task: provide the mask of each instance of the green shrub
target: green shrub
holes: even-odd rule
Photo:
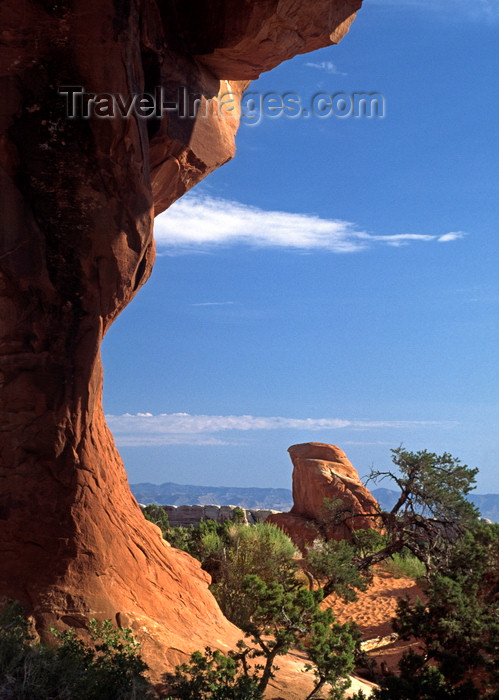
[[[381,680],[381,688],[372,695],[377,700],[470,700],[478,699],[499,700],[499,525],[485,525],[478,522],[456,541],[452,550],[437,570],[430,571],[425,589],[426,601],[410,603],[407,599],[398,601],[397,615],[393,622],[394,629],[402,639],[418,638],[421,653],[408,652],[401,659],[398,675],[393,674]]]
[[[251,608],[250,600],[243,593],[243,583],[248,575],[256,576],[266,584],[277,582],[287,591],[298,587],[296,576],[297,566],[293,559],[295,547],[287,535],[273,524],[259,523],[251,526],[232,524],[227,529],[223,545],[217,554],[218,569],[214,572],[212,569],[213,582],[211,589],[226,617],[238,626],[243,627],[248,620]]]
[[[369,572],[361,572],[355,567],[356,547],[345,540],[338,541],[334,540],[316,540],[308,550],[306,556],[308,570],[322,583],[325,596],[335,593],[339,595],[346,601],[353,601],[357,599],[357,590],[365,591],[371,578]]]
[[[54,634],[60,643],[53,649],[35,642],[29,631],[29,625],[18,604],[10,603],[0,612],[0,700],[143,700],[156,697],[144,674],[147,668],[139,654],[138,644],[134,641],[130,630],[114,628],[109,620],[99,623],[92,621],[90,625],[90,635],[95,647],[86,645],[71,631]]]
[[[185,551],[200,561],[202,566],[212,577],[211,589],[226,617],[240,627],[248,617],[245,603],[241,596],[242,583],[246,576],[255,575],[267,583],[278,581],[288,590],[299,587],[296,575],[297,566],[293,559],[296,553],[295,546],[287,535],[273,524],[261,523],[249,525],[244,522],[244,510],[235,508],[233,518],[220,523],[212,520],[200,521],[199,526],[179,527],[170,527],[166,512],[161,506],[151,505],[144,509],[145,517],[161,527],[163,535],[172,546]]]
[[[169,519],[167,514],[163,507],[155,504],[151,504],[146,506],[143,510],[144,515],[146,519],[156,525],[161,529],[163,537],[167,539],[170,532],[170,528]]]
[[[403,550],[402,553],[396,553],[389,559],[383,562],[382,569],[397,578],[404,577],[419,581],[425,578],[427,571],[426,565],[411,553],[405,553]]]
[[[254,676],[246,675],[241,672],[241,662],[232,656],[227,656],[218,651],[213,651],[207,646],[204,656],[200,651],[191,654],[190,663],[177,666],[175,675],[166,676],[165,680],[169,686],[170,700],[176,699],[183,700],[262,700],[262,694],[258,688],[258,681]]]

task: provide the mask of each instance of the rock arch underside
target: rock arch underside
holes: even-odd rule
[[[222,615],[208,589],[208,578],[195,560],[165,544],[156,527],[146,522],[129,490],[126,474],[103,415],[100,342],[111,324],[148,278],[154,261],[153,218],[204,177],[234,156],[238,118],[180,119],[174,112],[161,119],[68,119],[59,86],[80,85],[88,92],[128,95],[163,87],[168,97],[182,87],[206,100],[230,89],[237,97],[257,75],[296,55],[337,43],[347,31],[362,0],[198,0],[2,0],[0,7],[0,527],[0,597],[18,599],[32,615],[41,637],[51,625],[85,627],[90,617],[109,618],[132,629],[141,642],[144,658],[154,671],[184,659],[185,653],[206,646],[231,647],[241,634]]]

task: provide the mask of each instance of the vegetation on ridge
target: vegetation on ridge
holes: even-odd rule
[[[51,649],[37,642],[31,633],[29,624],[20,605],[10,602],[0,612],[0,700],[144,700],[157,697],[145,676],[147,666],[140,657],[138,644],[133,638],[130,630],[115,628],[108,619],[101,623],[90,621],[89,633],[92,645],[85,645],[72,630],[63,633],[53,632],[60,643]]]
[[[379,481],[389,478],[395,482],[401,492],[390,512],[363,513],[355,512],[350,505],[338,499],[325,501],[322,520],[318,524],[321,536],[310,549],[307,557],[311,569],[320,580],[326,594],[340,591],[346,586],[346,594],[355,600],[355,588],[364,589],[369,579],[372,566],[390,559],[395,555],[406,557],[410,554],[423,564],[427,576],[447,563],[457,543],[478,520],[478,510],[465,498],[473,486],[478,469],[471,469],[447,453],[439,455],[425,451],[411,453],[400,447],[392,451],[395,471],[372,471],[369,480]],[[351,529],[351,542],[327,540],[327,532],[340,524]],[[359,515],[373,520],[373,530],[355,530],[350,524]]]
[[[159,506],[148,506],[146,516],[158,524],[171,542],[198,557],[213,579],[211,588],[226,615],[239,626],[246,637],[227,655],[209,648],[192,655],[190,661],[165,676],[169,700],[261,700],[279,657],[293,648],[303,649],[308,658],[307,669],[315,674],[314,688],[306,700],[327,696],[331,700],[341,700],[349,683],[348,675],[362,660],[359,631],[354,623],[338,624],[331,610],[320,607],[324,593],[335,592],[347,600],[355,599],[356,591],[367,587],[373,563],[394,561],[397,567],[419,563],[415,576],[424,575],[425,601],[399,601],[393,627],[402,638],[417,638],[420,648],[403,655],[398,672],[377,677],[379,685],[372,697],[377,700],[499,700],[499,525],[483,524],[465,498],[473,483],[475,472],[447,454],[440,456],[426,452],[412,453],[399,449],[393,451],[397,473],[385,472],[376,475],[394,477],[402,493],[391,512],[379,514],[384,531],[362,530],[352,531],[352,542],[318,541],[301,563],[320,581],[320,588],[308,591],[297,563],[295,548],[287,536],[273,525],[245,525],[242,512],[235,512],[235,519],[224,523],[204,522],[197,528],[170,528],[165,512]],[[19,608],[11,604],[0,613],[0,700],[143,700],[159,696],[146,679],[147,668],[129,630],[115,629],[109,621],[90,624],[91,646],[87,646],[71,631],[57,634],[58,646],[49,649],[35,641]],[[325,503],[324,528],[338,522],[345,524],[355,515],[341,502]],[[363,700],[363,693],[357,693],[354,700]]]
[[[394,629],[402,636],[412,636],[422,640],[423,654],[406,654],[401,662],[399,674],[380,679],[379,700],[421,700],[497,698],[498,620],[499,616],[497,581],[499,566],[499,527],[479,523],[477,511],[466,498],[473,487],[477,470],[471,469],[447,453],[439,455],[425,451],[411,453],[401,447],[393,450],[394,471],[372,472],[371,479],[391,478],[399,487],[400,495],[390,511],[373,516],[382,526],[382,531],[372,530],[352,531],[352,542],[328,540],[324,537],[315,543],[306,554],[306,568],[316,577],[326,595],[334,591],[347,600],[355,600],[357,590],[363,590],[368,585],[373,565],[383,562],[385,566],[405,570],[421,581],[424,576],[427,602],[410,605],[407,601],[399,603]],[[335,523],[347,524],[357,515],[342,501],[324,503],[323,535]],[[234,589],[234,598],[255,600],[257,588],[248,591],[245,579],[239,593]],[[253,620],[252,606],[246,607],[246,619]],[[224,550],[225,564],[230,566],[230,555]],[[342,689],[338,684],[334,692],[341,698]],[[212,586],[215,593],[219,584],[217,579]],[[237,619],[243,630],[245,622]],[[465,575],[471,561],[473,565]]]

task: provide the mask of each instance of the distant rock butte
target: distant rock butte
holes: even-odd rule
[[[326,534],[329,539],[349,539],[353,529],[374,528],[378,526],[378,519],[374,517],[379,509],[377,501],[362,483],[356,470],[341,449],[333,445],[312,442],[292,446],[288,449],[293,465],[292,487],[294,504],[290,512],[270,515],[267,521],[276,524],[288,533],[295,543],[302,549],[318,536],[318,523],[324,520],[325,514],[324,503],[325,499],[335,500],[340,499],[353,515],[342,524],[326,526]]]
[[[122,463],[103,417],[100,347],[103,335],[149,277],[154,260],[153,217],[234,155],[238,119],[209,113],[192,120],[173,110],[161,119],[121,118],[67,119],[66,98],[58,93],[58,86],[83,86],[87,92],[126,96],[163,87],[165,100],[174,99],[183,88],[202,102],[232,92],[237,98],[253,78],[293,56],[338,42],[347,31],[362,0],[317,0],[312,3],[293,0],[202,0],[194,5],[173,0],[60,0],[3,0],[0,4],[0,95],[0,184],[2,216],[0,224],[0,596],[19,599],[33,615],[42,637],[50,626],[87,626],[89,617],[108,618],[132,627],[143,645],[144,657],[156,674],[178,662],[186,653],[206,645],[232,647],[241,634],[224,619],[207,587],[209,581],[196,562],[164,544],[156,527],[147,523],[130,492]]]
[[[248,524],[263,523],[270,515],[278,512],[271,509],[243,509],[237,506],[227,505],[222,506],[214,505],[198,505],[189,505],[175,506],[167,505],[161,506],[168,516],[169,525],[173,527],[182,526],[197,525],[203,520],[212,520],[219,523],[232,519],[236,510],[242,511],[243,517],[242,521]]]

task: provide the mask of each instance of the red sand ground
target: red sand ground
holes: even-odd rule
[[[373,576],[373,582],[366,592],[359,592],[357,601],[350,603],[345,603],[336,596],[330,596],[325,600],[326,604],[331,607],[338,621],[342,623],[353,620],[359,625],[364,640],[388,636],[393,632],[390,621],[396,614],[397,599],[408,597],[411,602],[418,598],[424,599],[424,594],[418,585],[411,579],[403,577],[397,578],[390,574],[380,570]],[[370,656],[376,660],[378,664],[385,662],[389,670],[397,671],[397,664],[404,650],[416,644],[410,641],[396,641],[389,645],[369,652]]]
[[[338,621],[343,623],[352,620],[356,621],[360,628],[364,640],[387,636],[392,633],[390,622],[396,611],[397,599],[408,596],[411,601],[423,596],[422,591],[411,578],[397,578],[380,570],[374,575],[372,584],[366,592],[358,594],[358,600],[351,603],[345,603],[336,596],[329,596],[324,603],[331,607]],[[307,657],[299,652],[295,652],[277,660],[280,670],[266,693],[266,700],[303,700],[313,687],[313,674],[303,672]],[[415,644],[410,642],[398,641],[368,653],[380,664],[384,661],[390,670],[396,670],[398,661],[404,650]],[[361,688],[367,693],[372,685],[365,681],[354,678],[349,694]]]

